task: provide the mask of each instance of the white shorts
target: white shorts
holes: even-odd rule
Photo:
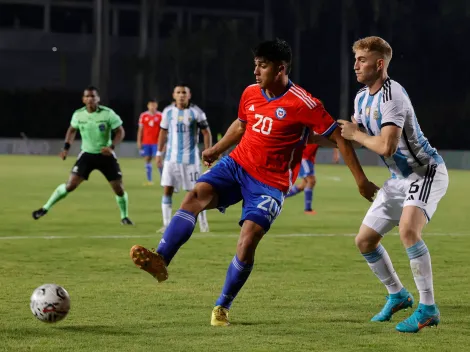
[[[373,229],[380,234],[383,235],[398,225],[400,219],[402,214],[403,207],[408,206],[415,206],[421,209],[429,222],[437,208],[438,203],[446,193],[449,181],[447,170],[445,164],[435,164],[421,167],[405,179],[392,178],[386,181],[382,188],[379,191],[373,203],[369,209],[363,221],[363,224]]]
[[[195,186],[196,182],[200,175],[200,164],[181,164],[173,162],[165,161],[163,167],[161,179],[161,186],[170,186],[174,187],[174,191],[178,192],[181,188],[187,191],[192,190]]]

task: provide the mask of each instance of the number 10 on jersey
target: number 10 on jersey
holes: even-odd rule
[[[252,130],[256,132],[261,133],[265,135],[269,135],[272,129],[273,121],[273,119],[269,117],[258,114],[255,114],[256,123],[252,126]]]

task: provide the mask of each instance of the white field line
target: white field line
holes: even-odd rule
[[[155,234],[153,235],[110,235],[88,236],[3,236],[5,237],[0,236],[0,240],[18,240],[41,239],[45,240],[64,239],[129,239],[136,238],[134,239],[147,238],[159,238],[161,234]],[[351,233],[349,234],[268,234],[267,236],[272,238],[307,237],[353,237],[357,234]],[[191,238],[213,238],[234,237],[238,237],[238,234],[217,234],[213,233],[200,234],[196,232]],[[422,237],[431,236],[470,236],[468,233],[424,233]],[[397,236],[399,233],[391,233],[386,236]]]

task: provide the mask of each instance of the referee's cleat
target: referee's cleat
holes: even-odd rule
[[[42,208],[39,209],[32,212],[32,217],[36,220],[47,214],[48,211],[46,209]]]
[[[122,219],[121,222],[122,225],[134,225],[134,223],[127,217],[126,217]]]

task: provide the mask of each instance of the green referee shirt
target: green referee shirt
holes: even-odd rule
[[[104,106],[98,106],[97,110],[90,114],[85,107],[82,108],[75,111],[72,117],[70,125],[79,131],[82,139],[81,150],[88,153],[99,154],[102,148],[112,145],[111,132],[122,125],[122,119],[111,109]]]

